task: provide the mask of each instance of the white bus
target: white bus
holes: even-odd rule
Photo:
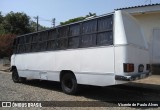
[[[140,27],[137,22],[132,16],[125,12],[121,11],[114,11],[116,12],[101,16],[100,16],[82,21],[67,25],[61,26],[57,26],[56,28],[38,32],[28,34],[19,36],[14,40],[14,52],[11,58],[11,62],[12,78],[14,82],[21,82],[27,79],[27,78],[45,80],[56,81],[60,82],[63,92],[70,94],[75,94],[79,85],[79,84],[86,85],[104,86],[120,84],[127,83],[130,81],[139,79],[144,78],[150,75],[149,53],[147,44],[145,40],[142,32]]]

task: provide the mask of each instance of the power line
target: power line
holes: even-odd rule
[[[52,22],[52,20],[45,19],[41,17],[38,18],[42,21],[45,21]]]
[[[149,1],[150,3],[151,4],[152,4],[152,0],[146,0],[145,3]]]
[[[56,22],[56,18],[54,18],[51,20],[46,19],[41,17],[38,17],[38,21],[43,21],[50,22],[52,27],[55,27],[57,23],[58,25],[59,23],[60,22]],[[32,15],[33,18],[37,20],[37,17],[33,17]]]

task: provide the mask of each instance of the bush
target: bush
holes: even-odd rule
[[[12,47],[13,41],[16,36],[17,35],[11,34],[8,34],[4,35],[0,35],[0,58],[6,57],[10,57],[12,55],[13,49]]]

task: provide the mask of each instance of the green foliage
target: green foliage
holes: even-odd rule
[[[71,19],[68,20],[64,22],[60,22],[60,25],[64,25],[76,22],[81,21],[87,18],[92,16],[96,16],[96,13],[92,13],[90,11],[89,14],[84,17],[79,17]]]
[[[92,13],[90,11],[88,15],[86,15],[86,19],[87,17],[96,16],[96,13]]]
[[[3,20],[3,16],[0,11],[0,24],[1,24]]]
[[[31,21],[30,24],[33,29],[32,32],[33,30],[33,32],[37,30],[37,23],[33,21]],[[38,27],[39,31],[49,29],[49,28],[44,26],[38,25]]]
[[[70,19],[64,22],[60,22],[60,25],[70,24],[71,23],[83,20],[86,18],[84,17],[79,17],[71,19]]]
[[[11,12],[7,14],[4,18],[4,20],[3,20],[1,25],[2,25],[5,31],[5,33],[10,33],[20,35],[20,34],[24,34],[32,32],[33,30],[29,23],[30,23],[30,17],[25,14],[26,13],[22,13],[16,12],[18,13]]]
[[[3,20],[4,19],[2,14],[1,13],[0,11],[0,35],[5,33],[5,31],[2,24]]]
[[[29,33],[37,31],[36,30],[36,28],[37,24],[33,21],[31,20],[29,16],[22,12],[21,13],[19,12],[16,13],[12,12],[9,13],[5,16],[2,15],[0,11],[0,57],[10,57],[10,56],[12,53],[12,48],[13,38],[17,37],[16,36],[16,35],[20,35]],[[48,28],[40,25],[39,26],[39,30],[43,30]]]

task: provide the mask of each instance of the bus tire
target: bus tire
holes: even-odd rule
[[[61,81],[61,85],[63,92],[67,94],[72,95],[76,94],[78,86],[77,81],[74,75],[75,74],[68,73],[66,73],[62,76]]]
[[[26,80],[27,79],[23,77],[19,77],[18,73],[16,69],[15,68],[12,72],[12,78],[13,82],[18,83],[25,82]]]

